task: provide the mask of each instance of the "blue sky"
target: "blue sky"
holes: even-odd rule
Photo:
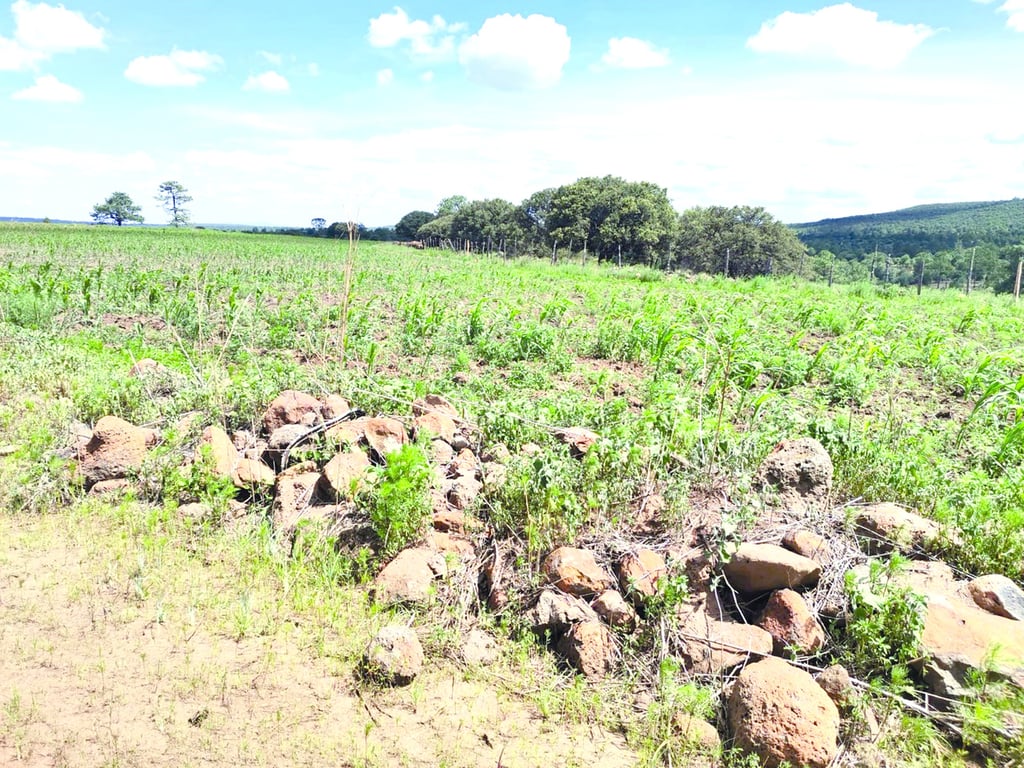
[[[86,219],[94,203],[122,190],[142,205],[148,222],[163,220],[154,198],[159,182],[177,179],[191,191],[194,221],[303,226],[314,216],[384,225],[452,194],[520,200],[534,191],[589,175],[612,174],[665,186],[677,208],[715,204],[760,204],[783,220],[796,222],[938,202],[1024,196],[1024,0],[753,1],[509,2],[241,2],[70,0],[65,5],[17,0],[0,10],[0,215]]]

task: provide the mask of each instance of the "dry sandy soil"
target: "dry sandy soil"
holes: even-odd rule
[[[622,737],[589,725],[557,723],[540,717],[533,703],[504,693],[496,674],[433,662],[433,668],[408,688],[392,691],[359,690],[349,659],[312,656],[295,633],[281,632],[236,640],[199,616],[163,621],[159,601],[139,593],[114,563],[106,545],[118,532],[97,522],[97,530],[55,514],[41,518],[0,515],[0,766],[101,766],[398,766],[625,766],[635,762]],[[188,589],[222,589],[201,566],[189,575]]]

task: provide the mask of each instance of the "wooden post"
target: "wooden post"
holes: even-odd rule
[[[922,292],[924,278],[925,266],[925,261],[923,257],[920,261],[920,273],[918,277],[917,288],[917,295],[920,296]]]
[[[972,254],[967,278],[966,289],[966,295],[970,295],[972,287],[973,277],[973,269],[975,260],[976,250],[976,245],[972,250]]]
[[[553,244],[552,254],[551,261],[552,265],[557,263],[557,240]]]
[[[1024,256],[1018,258],[1018,262],[1015,280],[1014,297],[1015,303],[1018,299],[1019,301],[1022,273],[1022,268],[1024,268]]]
[[[619,243],[618,246],[618,267],[622,267],[622,262],[621,243]]]
[[[833,286],[833,281],[834,267],[836,255],[832,252],[832,257],[830,263],[828,278],[828,286],[831,287]]]
[[[584,245],[582,257],[582,264],[585,265],[587,256],[588,238],[584,238]]]
[[[730,265],[731,249],[727,247],[724,268],[724,275],[729,278]]]

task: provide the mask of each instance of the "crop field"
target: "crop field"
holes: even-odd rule
[[[408,739],[432,733],[427,717],[454,729],[443,671],[460,617],[373,606],[360,586],[378,567],[369,555],[279,551],[264,527],[259,499],[243,520],[192,523],[179,517],[169,489],[187,482],[177,467],[203,425],[256,431],[266,405],[282,390],[339,395],[369,414],[411,415],[413,401],[431,392],[445,396],[475,428],[480,445],[508,448],[505,483],[485,491],[473,509],[498,538],[511,541],[526,575],[556,546],[634,535],[638,518],[656,513],[666,532],[700,517],[725,538],[756,528],[762,509],[751,486],[760,461],[782,440],[812,436],[826,448],[836,469],[831,504],[893,501],[947,526],[942,558],[964,572],[1024,579],[1024,308],[1010,297],[860,284],[831,287],[795,279],[729,279],[596,264],[410,249],[398,245],[193,230],[0,225],[0,644],[0,674],[17,683],[0,687],[0,760],[36,765],[233,764],[454,765],[529,765],[530,756],[499,755],[459,740],[422,754]],[[684,764],[667,756],[657,709],[620,704],[659,683],[641,669],[591,685],[565,672],[537,643],[482,609],[477,620],[505,639],[498,671],[453,673],[450,696],[483,697],[474,686],[498,690],[502,700],[480,716],[489,742],[518,734],[570,762],[620,766],[626,753],[643,765]],[[91,426],[108,414],[157,430],[162,438],[133,492],[113,500],[88,494],[65,457],[79,423]],[[426,626],[428,657],[439,666],[419,689],[353,692],[352,670],[371,630],[396,617]],[[890,765],[961,764],[938,728],[908,716],[874,744]],[[59,684],[24,672],[46,661],[91,693],[74,718],[47,710]],[[568,454],[554,432],[572,426],[594,430],[602,440],[582,461]],[[675,689],[694,711],[714,710],[714,694],[691,682]],[[163,383],[129,375],[132,365],[148,357],[168,369]],[[52,649],[67,640],[84,655],[72,669]],[[259,677],[294,708],[251,695]],[[134,734],[126,701],[151,714]],[[150,686],[115,688],[117,670]],[[12,594],[27,582],[35,591],[30,605]],[[224,489],[205,487],[199,496],[223,502]],[[326,727],[332,718],[346,719],[345,730]],[[645,502],[654,495],[664,502],[652,513]],[[44,621],[47,605],[65,611]],[[297,702],[319,701],[314,715]],[[118,646],[136,662],[117,661]]]

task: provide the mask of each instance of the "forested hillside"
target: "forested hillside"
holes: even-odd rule
[[[1004,246],[1019,244],[1024,240],[1024,199],[1016,198],[1008,201],[970,202],[916,206],[891,212],[824,220],[793,225],[802,241],[814,250],[828,250],[847,258],[877,251],[892,254],[912,254],[942,251],[985,244]]]

